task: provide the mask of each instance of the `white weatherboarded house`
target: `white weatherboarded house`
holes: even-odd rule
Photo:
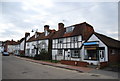
[[[97,65],[101,65],[99,64],[104,62],[108,63],[112,63],[119,62],[120,54],[120,45],[119,47],[120,41],[113,39],[102,34],[101,34],[94,32],[90,38],[83,44],[82,50],[84,54],[83,59],[83,61],[88,62],[90,64]]]
[[[51,53],[52,51],[52,37],[55,31],[56,30],[50,30],[48,25],[45,25],[44,28],[44,32],[40,33],[41,32],[36,32],[35,35],[34,35],[28,39],[26,49],[26,56],[33,57],[37,54],[40,54],[41,49],[42,50],[46,50],[47,51],[49,55],[49,59],[53,58],[52,57]]]

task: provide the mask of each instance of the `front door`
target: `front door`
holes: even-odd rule
[[[104,51],[105,50],[99,50],[99,60],[100,62],[104,62],[105,60],[105,55],[103,54],[105,54]]]
[[[64,53],[65,54],[64,57],[65,55],[65,60],[68,60],[68,51],[66,49]]]
[[[69,56],[68,49],[65,49],[64,52],[64,60],[69,60],[70,57]]]

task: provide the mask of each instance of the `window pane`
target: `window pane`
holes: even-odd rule
[[[62,50],[58,50],[58,55],[62,55]]]
[[[98,51],[96,50],[86,50],[85,53],[85,57],[86,61],[87,59],[92,60],[98,60]]]
[[[72,57],[79,57],[79,50],[71,50]]]

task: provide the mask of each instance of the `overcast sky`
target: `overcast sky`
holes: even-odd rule
[[[31,32],[32,29],[36,30],[37,29],[39,30],[37,31],[43,32],[44,25],[50,25],[50,29],[54,29],[58,30],[58,28],[57,26],[59,22],[63,22],[65,25],[65,27],[76,24],[84,22],[86,22],[93,26],[95,31],[102,34],[106,35],[115,39],[118,39],[118,3],[116,2],[72,2],[56,2],[52,0],[24,0],[26,1],[16,2],[0,2],[0,11],[1,9],[0,15],[3,17],[0,17],[0,41],[11,40],[11,39],[18,40],[24,37],[24,33],[27,32]]]

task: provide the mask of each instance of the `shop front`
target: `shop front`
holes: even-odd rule
[[[105,47],[99,47],[99,42],[88,42],[84,43],[84,61],[88,62],[90,65],[99,65],[100,62],[104,62],[105,60]]]

